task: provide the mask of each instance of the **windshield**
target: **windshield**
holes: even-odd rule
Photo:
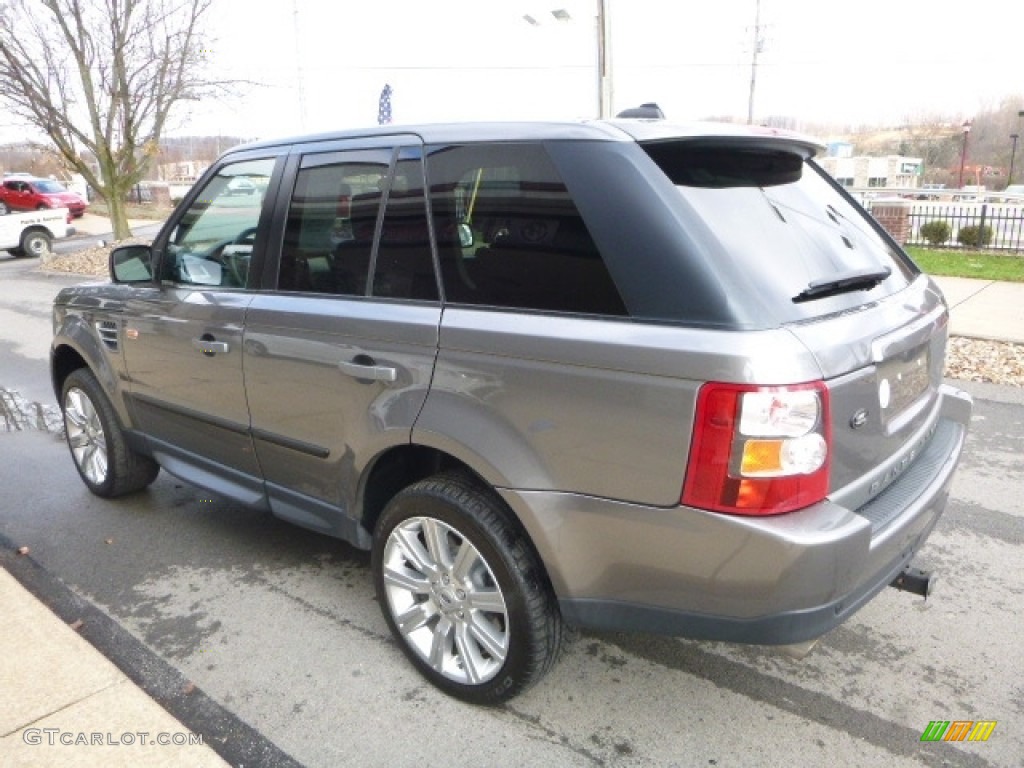
[[[45,194],[59,194],[67,191],[60,183],[50,180],[44,180],[35,182],[33,183],[38,192]]]

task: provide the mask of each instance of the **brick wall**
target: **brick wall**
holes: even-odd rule
[[[911,203],[907,201],[876,201],[871,208],[871,213],[883,228],[902,246],[910,239],[911,229],[910,217]]]

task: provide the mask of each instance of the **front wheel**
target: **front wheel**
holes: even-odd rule
[[[378,597],[387,623],[408,658],[424,676],[447,693],[474,704],[495,705],[507,701],[540,679],[556,661],[562,643],[562,625],[555,599],[538,558],[524,536],[510,523],[508,511],[496,496],[459,475],[441,475],[417,483],[398,493],[385,509],[376,527],[372,564]]]
[[[159,471],[159,466],[150,458],[137,453],[129,445],[111,404],[93,373],[89,369],[81,368],[71,373],[64,383],[61,401],[66,437],[76,468],[89,490],[98,496],[112,498],[143,489],[153,482]]]

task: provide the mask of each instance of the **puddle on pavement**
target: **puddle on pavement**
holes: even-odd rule
[[[0,432],[11,432],[35,430],[59,434],[63,432],[63,422],[59,408],[56,404],[47,405],[27,400],[16,391],[0,387]]]

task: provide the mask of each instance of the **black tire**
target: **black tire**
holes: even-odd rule
[[[51,240],[48,234],[38,231],[30,231],[23,234],[17,256],[23,256],[42,257],[50,253],[51,249]]]
[[[75,465],[83,481],[92,493],[105,498],[117,497],[141,490],[152,483],[159,472],[159,465],[150,458],[136,452],[129,447],[123,430],[111,404],[94,374],[88,368],[80,368],[71,373],[64,382],[61,400],[66,439]]]
[[[372,567],[378,598],[386,621],[402,650],[421,674],[446,693],[473,704],[498,706],[537,682],[553,666],[562,648],[563,628],[555,597],[536,553],[524,535],[510,521],[511,512],[493,492],[460,475],[443,474],[415,483],[397,494],[386,507],[377,524],[372,555]],[[428,530],[438,537],[433,546],[427,544]],[[452,557],[436,552],[438,547]]]
[[[6,203],[0,201],[0,215],[8,215],[10,212],[10,210]]]

